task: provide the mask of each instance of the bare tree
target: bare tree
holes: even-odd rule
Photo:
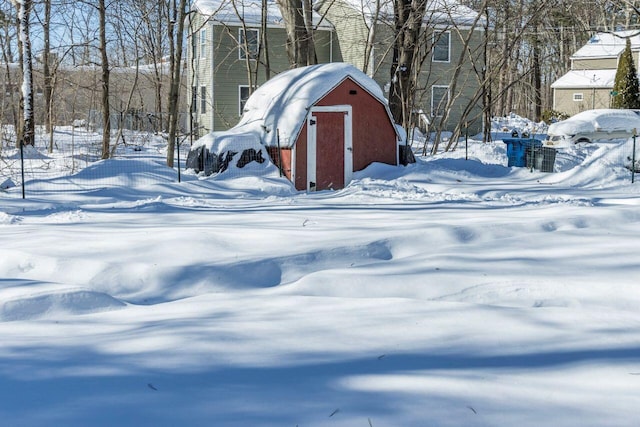
[[[108,159],[110,156],[110,137],[111,131],[110,108],[109,92],[110,86],[110,74],[109,61],[107,48],[106,25],[106,7],[105,0],[98,0],[99,26],[99,49],[101,57],[101,99],[103,123],[102,142],[102,159]]]
[[[291,68],[317,64],[317,59],[313,37],[312,6],[311,0],[276,0],[279,8],[283,17],[287,38],[286,48]]]
[[[393,59],[391,67],[391,86],[389,96],[390,110],[396,122],[402,125],[405,129],[409,128],[411,111],[415,101],[414,97],[420,66],[416,62],[421,44],[420,39],[427,2],[427,0],[395,0],[394,5],[395,33],[393,52]]]
[[[169,17],[168,27],[170,58],[170,87],[168,103],[169,124],[167,154],[167,164],[170,168],[174,166],[174,151],[176,147],[176,139],[178,132],[178,123],[179,103],[181,76],[182,68],[181,70],[183,47],[183,41],[185,25],[185,21],[187,14],[187,0],[170,0],[167,16]]]

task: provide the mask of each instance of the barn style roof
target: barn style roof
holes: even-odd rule
[[[323,97],[346,79],[350,78],[385,106],[389,119],[393,123],[382,89],[375,81],[354,66],[344,63],[328,63],[293,69],[279,74],[265,83],[252,94],[246,104],[242,118],[234,130],[258,131],[262,133],[261,139],[266,146],[275,146],[288,147],[292,146],[304,123],[309,109]]]

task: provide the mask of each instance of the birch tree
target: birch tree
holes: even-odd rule
[[[11,0],[17,12],[19,28],[20,59],[22,71],[22,85],[21,108],[23,119],[21,137],[21,143],[25,145],[34,145],[35,132],[33,82],[33,65],[30,34],[30,16],[32,9],[32,0]]]

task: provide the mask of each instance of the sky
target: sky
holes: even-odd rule
[[[639,286],[640,187],[625,167],[631,141],[609,141],[558,148],[554,173],[507,166],[505,143],[472,141],[453,152],[424,157],[406,168],[375,164],[357,174],[345,190],[299,193],[268,163],[204,178],[183,170],[181,183],[163,164],[162,142],[150,140],[126,159],[100,161],[69,176],[56,177],[55,168],[62,161],[49,155],[47,173],[28,180],[23,201],[19,186],[0,191],[0,417],[7,426],[69,426],[422,426],[635,426],[640,416],[640,293]],[[498,131],[531,124],[515,116],[495,125]],[[60,147],[71,132],[56,134]]]

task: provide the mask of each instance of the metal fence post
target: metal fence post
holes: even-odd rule
[[[465,160],[468,160],[468,122],[465,122]]]
[[[634,129],[633,136],[633,145],[632,158],[631,165],[632,177],[631,182],[634,183],[635,179],[635,167],[636,169],[635,161],[636,141],[636,137],[637,137],[636,133],[636,129]]]
[[[179,137],[176,137],[177,156],[178,170],[178,183],[182,182],[181,181],[181,176],[180,157],[180,141]]]
[[[22,199],[25,199],[25,184],[24,163],[24,140],[20,140],[20,150],[21,170],[21,177],[22,185],[21,183],[22,193]]]

